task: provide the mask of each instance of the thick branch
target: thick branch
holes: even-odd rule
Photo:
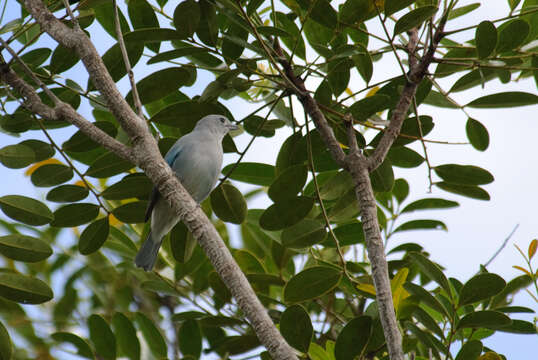
[[[188,228],[201,246],[249,321],[260,341],[267,349],[273,359],[293,360],[297,359],[293,350],[285,341],[273,323],[224,243],[210,221],[184,188],[160,154],[155,140],[151,135],[143,119],[139,118],[124,100],[114,83],[95,48],[83,31],[69,28],[56,19],[44,6],[40,0],[25,0],[26,7],[40,25],[42,29],[64,46],[75,50],[84,64],[95,86],[105,98],[110,109],[133,142],[133,150],[137,165],[144,171]]]

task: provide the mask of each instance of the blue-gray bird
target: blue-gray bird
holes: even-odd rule
[[[238,129],[237,125],[233,124],[225,117],[221,115],[208,115],[197,122],[196,126],[192,132],[182,137],[173,145],[165,156],[165,159],[177,176],[182,184],[196,202],[201,203],[210,193],[215,185],[221,170],[223,154],[222,145],[223,138],[229,131]],[[145,222],[151,217],[151,230],[146,240],[140,249],[135,259],[135,264],[148,272],[154,267],[163,238],[177,223],[179,219],[165,200],[160,195],[157,189],[153,189],[145,216]]]

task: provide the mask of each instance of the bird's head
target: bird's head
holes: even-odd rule
[[[208,130],[215,134],[223,137],[230,131],[239,129],[239,127],[231,122],[226,116],[213,114],[204,117],[198,121],[195,127],[195,130]]]

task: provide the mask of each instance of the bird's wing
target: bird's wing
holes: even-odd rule
[[[183,146],[182,147],[183,142],[179,141],[173,145],[167,153],[164,158],[167,163],[172,167],[175,161],[181,153]],[[146,222],[148,221],[157,202],[160,197],[160,193],[156,187],[153,187],[145,214],[144,221]]]

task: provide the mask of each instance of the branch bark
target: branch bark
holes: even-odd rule
[[[427,51],[423,58],[417,61],[415,53],[418,41],[417,30],[410,30],[408,48],[410,69],[406,77],[407,81],[403,89],[396,107],[393,111],[390,123],[376,148],[370,156],[366,157],[360,152],[355,139],[352,119],[347,122],[350,151],[347,155],[343,152],[318,104],[307,91],[303,80],[294,74],[292,65],[285,57],[277,42],[275,42],[275,51],[279,56],[279,61],[284,70],[286,75],[299,91],[290,89],[298,98],[318,129],[334,160],[351,174],[355,187],[356,196],[359,203],[368,256],[372,267],[372,276],[377,298],[379,314],[387,344],[390,360],[403,360],[402,337],[397,324],[393,302],[387,263],[377,215],[377,206],[369,175],[374,170],[383,162],[391,146],[399,134],[419,84],[426,74],[438,45],[443,36],[443,30],[448,14],[448,9],[443,15],[437,30],[431,41]]]
[[[245,314],[259,339],[273,359],[297,360],[295,352],[285,341],[275,326],[216,230],[207,217],[186,191],[160,154],[155,140],[147,128],[145,121],[136,115],[121,95],[92,43],[82,30],[76,28],[70,29],[53,16],[43,4],[41,0],[24,0],[26,8],[40,25],[42,29],[62,45],[75,51],[81,59],[95,86],[105,98],[109,108],[132,141],[133,162],[141,168],[157,187],[159,191],[186,225],[209,258],[215,269],[234,297],[238,305]]]

